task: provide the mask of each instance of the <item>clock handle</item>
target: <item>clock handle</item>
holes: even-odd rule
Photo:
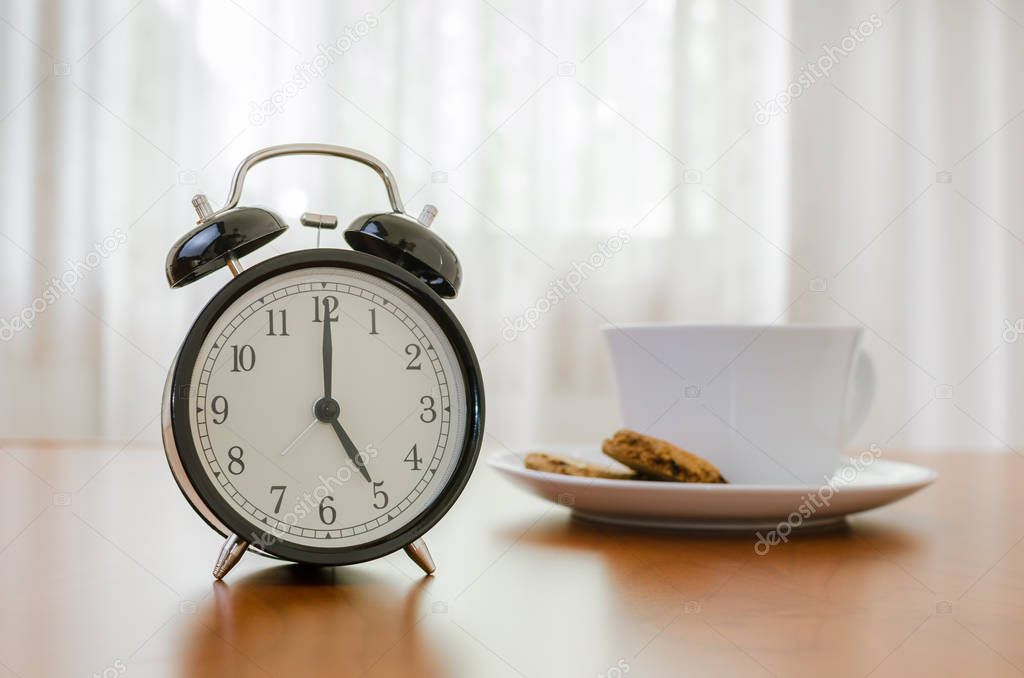
[[[385,185],[392,210],[398,213],[404,213],[404,208],[396,181],[390,169],[382,162],[373,156],[353,148],[326,144],[304,143],[271,146],[252,153],[241,162],[235,171],[231,184],[231,190],[227,202],[217,212],[209,216],[214,216],[237,206],[241,197],[245,176],[252,167],[264,161],[272,158],[293,155],[325,155],[348,159],[368,166],[380,176]]]

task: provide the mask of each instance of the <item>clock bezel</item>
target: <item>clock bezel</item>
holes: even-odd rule
[[[255,265],[234,278],[209,301],[194,321],[180,349],[171,373],[169,413],[174,444],[185,473],[205,507],[223,523],[225,527],[267,554],[292,561],[323,565],[347,565],[380,558],[404,547],[425,534],[448,512],[464,489],[476,464],[482,439],[484,408],[482,380],[478,361],[464,329],[444,301],[423,282],[397,265],[365,253],[335,249],[312,249],[279,255]],[[290,271],[317,267],[349,269],[373,275],[405,292],[436,321],[453,348],[465,386],[466,417],[463,442],[454,472],[438,496],[420,515],[391,535],[364,544],[342,547],[321,547],[295,543],[269,533],[239,512],[219,494],[203,468],[191,430],[191,379],[203,343],[215,323],[231,304],[256,285]],[[186,495],[191,506],[208,522],[201,509]]]

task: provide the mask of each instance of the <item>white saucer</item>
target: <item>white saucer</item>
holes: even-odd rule
[[[489,464],[513,483],[539,497],[570,508],[579,518],[622,525],[689,530],[746,531],[777,528],[784,520],[794,529],[825,529],[843,524],[845,516],[890,504],[911,494],[934,482],[938,474],[931,469],[907,463],[875,459],[868,465],[841,467],[836,473],[831,484],[820,487],[801,485],[764,485],[700,484],[585,478],[528,470],[523,465],[525,451],[521,454],[506,453],[490,458]],[[540,450],[619,468],[595,447],[537,446],[529,450]]]

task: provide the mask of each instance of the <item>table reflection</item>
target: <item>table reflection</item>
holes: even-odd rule
[[[185,636],[180,674],[185,676],[346,675],[403,675],[403,667],[417,666],[417,676],[441,675],[436,658],[422,638],[417,625],[429,611],[429,601],[425,595],[433,580],[427,576],[416,581],[353,568],[320,568],[290,565],[264,569],[230,582],[214,581],[212,595],[202,604]]]

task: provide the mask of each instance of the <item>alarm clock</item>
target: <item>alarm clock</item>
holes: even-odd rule
[[[393,174],[381,161],[357,149],[321,144],[291,144],[266,148],[248,156],[236,169],[227,203],[215,212],[204,194],[193,197],[198,223],[172,246],[165,263],[169,286],[179,288],[226,267],[232,277],[207,303],[189,329],[169,371],[163,396],[162,435],[168,464],[185,498],[205,522],[225,538],[212,575],[222,579],[246,551],[299,563],[327,566],[361,563],[403,549],[428,575],[435,565],[422,536],[445,515],[463,490],[477,460],[484,423],[484,395],[479,365],[468,336],[444,300],[457,296],[462,270],[454,251],[430,228],[438,210],[427,204],[417,219],[406,215]],[[255,165],[271,158],[299,154],[332,156],[355,161],[376,171],[386,188],[391,210],[360,216],[343,233],[350,250],[320,246],[322,231],[338,228],[335,216],[305,213],[299,222],[317,230],[316,248],[281,254],[246,268],[240,258],[273,241],[288,228],[283,218],[266,208],[239,206],[245,175]]]

